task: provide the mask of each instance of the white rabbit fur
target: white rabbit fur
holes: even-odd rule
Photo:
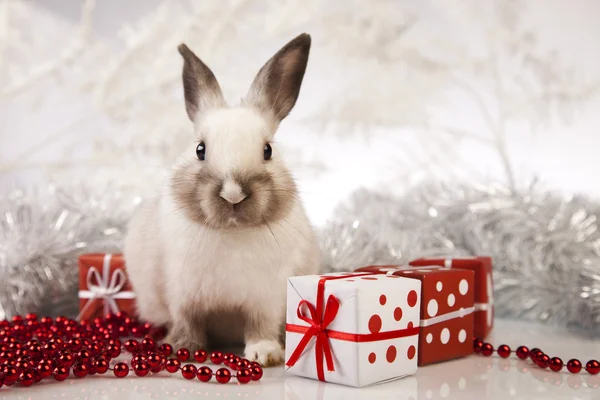
[[[245,357],[269,366],[283,362],[281,335],[285,320],[286,279],[291,276],[319,273],[319,250],[311,227],[277,146],[272,145],[272,159],[266,160],[265,143],[271,143],[280,121],[291,110],[297,97],[308,58],[309,35],[300,35],[273,57],[258,74],[246,99],[240,107],[227,107],[212,72],[184,46],[179,48],[185,60],[183,76],[188,114],[194,123],[196,136],[173,170],[172,178],[156,197],[142,204],[130,223],[124,251],[129,275],[137,298],[138,311],[141,318],[158,325],[166,325],[170,331],[168,340],[175,345],[195,348],[207,346],[207,335],[221,342],[245,341]],[[205,146],[205,161],[199,160],[194,153],[200,140]],[[246,194],[250,198],[239,203],[239,208],[224,200],[237,197],[233,204]]]

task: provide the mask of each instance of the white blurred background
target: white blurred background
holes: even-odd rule
[[[568,193],[600,194],[600,99],[598,95],[600,79],[600,2],[595,0],[463,1],[253,0],[155,1],[0,0],[0,196],[19,186],[34,186],[48,182],[87,184],[99,190],[134,190],[145,196],[156,188],[157,180],[188,142],[191,126],[185,113],[180,78],[182,61],[175,47],[184,40],[214,71],[228,99],[234,101],[245,93],[255,73],[276,50],[297,34],[305,31],[313,35],[313,50],[297,107],[280,128],[279,140],[298,179],[309,214],[316,224],[324,222],[334,206],[360,186],[401,192],[424,179],[499,181],[515,189],[524,188],[537,178],[546,187]]]

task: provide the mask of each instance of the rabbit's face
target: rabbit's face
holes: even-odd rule
[[[273,143],[273,138],[280,122],[292,109],[297,99],[307,63],[310,46],[310,36],[302,34],[287,44],[261,68],[241,106],[229,108],[225,102],[218,83],[211,70],[183,44],[178,48],[184,59],[183,79],[187,113],[194,124],[197,140],[181,158],[183,162],[176,167],[171,184],[174,199],[191,220],[215,228],[258,226],[284,218],[292,208],[297,194],[295,185],[281,158],[277,145]]]
[[[271,122],[251,108],[239,107],[212,110],[199,120],[196,126],[197,141],[189,146],[188,151],[179,159],[186,160],[176,168],[172,183],[173,194],[190,219],[214,228],[257,226],[281,219],[290,210],[297,195],[295,185],[280,156],[277,145],[272,142],[275,128]]]

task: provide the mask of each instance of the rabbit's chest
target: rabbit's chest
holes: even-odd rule
[[[251,301],[261,302],[279,300],[285,297],[286,279],[293,274],[293,265],[297,264],[295,255],[296,251],[289,238],[284,238],[282,232],[256,230],[246,234],[226,235],[215,235],[200,231],[193,235],[179,239],[177,254],[184,257],[177,262],[178,273],[172,277],[182,294],[205,304],[216,302],[220,305],[236,306]]]

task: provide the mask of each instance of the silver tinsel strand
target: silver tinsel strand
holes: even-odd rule
[[[561,325],[592,334],[600,334],[600,234],[598,230],[600,203],[581,197],[566,198],[539,190],[533,186],[523,193],[515,194],[501,186],[460,186],[424,185],[402,197],[363,191],[357,192],[348,203],[335,212],[332,221],[320,234],[328,270],[341,271],[354,269],[363,265],[388,263],[403,264],[417,257],[433,256],[489,255],[493,257],[496,315]]]
[[[581,197],[566,198],[531,187],[525,192],[515,194],[501,186],[448,186],[425,184],[403,196],[360,190],[333,214],[333,218],[319,231],[327,271],[351,270],[364,265],[387,263],[403,264],[417,257],[438,256],[491,255],[494,261],[496,315],[551,323],[574,328],[589,334],[600,334],[600,234],[598,230],[600,203]],[[127,221],[140,198],[107,188],[92,194],[84,189],[50,189],[32,196],[17,191],[0,202],[0,317],[29,312],[74,316],[77,312],[77,256],[83,252],[121,251]]]
[[[120,192],[107,190],[101,196],[92,194],[82,187],[65,189],[59,189],[51,186],[35,194],[27,194],[19,189],[0,201],[0,319],[30,312],[46,315],[65,315],[73,317],[77,314],[78,305],[77,298],[78,273],[77,258],[82,252],[117,251],[121,248],[126,223],[138,199],[125,196]]]

